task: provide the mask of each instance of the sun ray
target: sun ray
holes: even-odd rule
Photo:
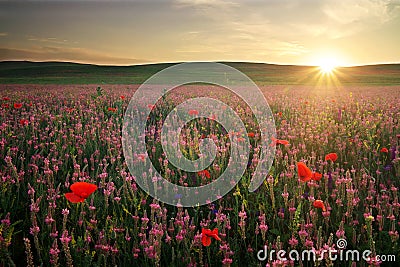
[[[320,60],[319,59],[318,65],[321,73],[327,75],[328,75],[332,74],[335,69],[338,65],[338,64],[335,59],[331,58],[324,58]]]

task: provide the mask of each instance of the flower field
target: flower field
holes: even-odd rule
[[[247,133],[236,133],[248,137],[251,145],[250,159],[242,178],[230,193],[207,205],[187,208],[172,206],[156,201],[137,185],[125,162],[121,139],[124,113],[137,86],[127,85],[42,85],[0,85],[0,266],[364,266],[399,266],[379,256],[392,255],[400,262],[399,233],[400,229],[399,202],[400,169],[400,91],[398,87],[372,87],[316,88],[312,86],[266,86],[261,88],[274,116],[277,136],[267,142],[276,147],[275,160],[263,184],[254,192],[248,192],[248,185],[257,163],[260,139],[260,131],[244,102],[221,89],[202,85],[191,85],[171,93],[151,107],[146,136],[148,153],[156,169],[174,183],[186,186],[204,185],[216,179],[228,164],[230,135],[212,119],[195,119],[182,132],[181,149],[186,157],[195,159],[200,138],[211,137],[219,151],[213,163],[203,171],[192,173],[181,172],[167,162],[159,138],[163,120],[174,107],[186,99],[201,96],[213,96],[234,109],[246,125]],[[317,259],[278,259],[276,254],[263,260],[257,256],[264,246],[270,251],[313,250]],[[360,250],[359,260],[332,260],[324,250],[335,250],[338,257],[341,250]],[[361,259],[361,253],[366,250],[372,251],[367,260]],[[338,239],[346,241],[346,247],[338,247]],[[134,160],[141,161],[140,155]]]

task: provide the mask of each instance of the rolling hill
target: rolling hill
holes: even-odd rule
[[[152,75],[165,68],[173,65],[177,63],[166,63],[130,66],[105,66],[86,64],[63,62],[40,62],[18,61],[4,61],[0,63],[0,84],[139,84],[143,82]],[[342,67],[335,70],[334,75],[325,75],[321,74],[318,68],[310,66],[280,65],[260,63],[230,62],[220,62],[231,66],[245,73],[259,85],[297,85],[326,84],[330,83],[346,85],[400,85],[400,64],[391,64],[371,65],[352,67]]]

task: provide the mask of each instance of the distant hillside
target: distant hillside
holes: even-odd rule
[[[104,66],[74,63],[56,62],[5,61],[0,63],[0,84],[99,84],[103,83],[108,84],[139,84],[143,82],[152,75],[165,68],[173,65],[177,63],[152,64],[131,66]],[[258,63],[226,62],[221,62],[236,68],[245,73],[259,85],[276,84],[292,85],[299,84],[317,84],[331,82],[335,80],[344,85],[400,85],[400,64],[393,64],[373,65],[354,67],[338,68],[335,72],[335,77],[329,76],[322,76],[318,68],[307,66],[281,65]]]

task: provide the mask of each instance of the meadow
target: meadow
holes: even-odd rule
[[[187,85],[166,96],[153,107],[148,126],[147,142],[149,155],[156,169],[173,182],[187,186],[204,185],[215,179],[226,166],[229,156],[229,135],[212,120],[196,119],[183,132],[182,152],[189,157],[195,157],[199,140],[206,137],[212,137],[219,151],[217,158],[205,171],[194,173],[182,173],[166,162],[159,138],[162,123],[169,111],[188,98],[211,95],[233,107],[246,124],[247,134],[251,144],[251,156],[242,179],[232,191],[218,200],[205,206],[184,208],[167,205],[154,200],[139,187],[127,167],[122,149],[121,134],[125,110],[138,85],[78,85],[1,84],[0,90],[0,266],[398,266],[379,255],[393,255],[400,261],[399,233],[400,137],[400,91],[398,86],[372,85],[344,85],[339,87],[307,85],[264,85],[260,87],[274,115],[277,138],[269,140],[276,149],[275,160],[261,187],[254,192],[248,192],[248,185],[257,162],[257,148],[260,142],[260,132],[255,121],[242,101],[222,89],[203,85]],[[314,250],[317,260],[280,260],[274,255],[272,259],[260,260],[256,254],[265,247],[269,250]],[[345,240],[347,250],[372,251],[368,260],[331,260],[323,250],[336,249],[339,256],[338,239]],[[70,187],[80,182],[96,185],[91,189],[84,187],[78,192]]]

